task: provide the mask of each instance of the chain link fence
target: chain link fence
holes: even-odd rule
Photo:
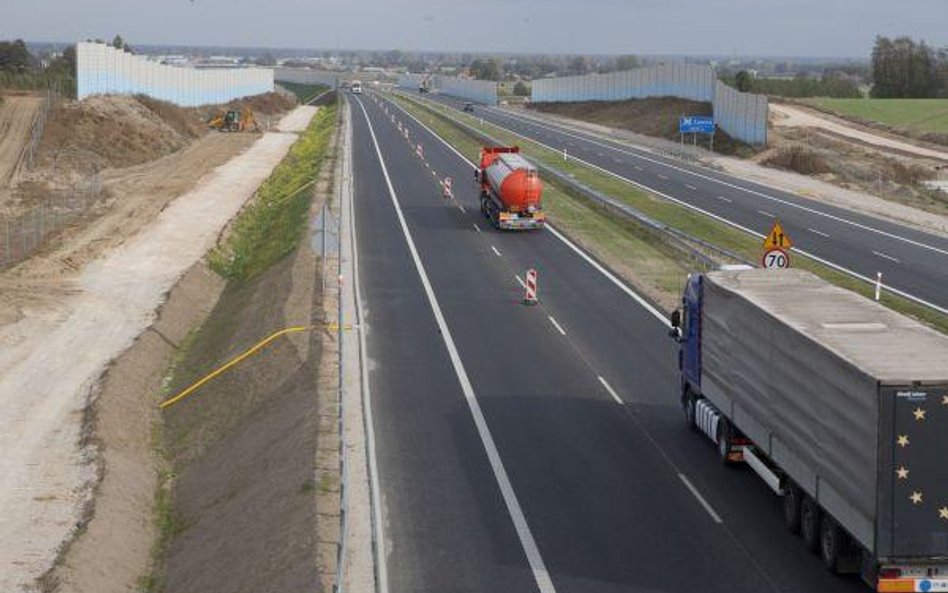
[[[102,196],[102,186],[100,174],[96,174],[65,188],[51,191],[42,201],[24,212],[14,215],[0,215],[0,268],[10,266],[27,259],[43,247],[48,239],[60,232],[88,211]]]

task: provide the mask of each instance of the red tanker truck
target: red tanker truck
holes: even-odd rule
[[[516,147],[484,147],[481,151],[480,168],[477,175],[481,185],[481,209],[485,216],[499,229],[533,229],[542,228],[546,219],[541,206],[542,190],[543,186],[536,167],[520,154],[520,148]]]

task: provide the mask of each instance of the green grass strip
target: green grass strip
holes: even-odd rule
[[[252,201],[239,215],[228,238],[209,255],[209,266],[222,277],[235,280],[246,280],[254,277],[294,250],[307,225],[307,215],[313,195],[314,186],[322,162],[328,155],[330,141],[337,122],[337,106],[321,107],[306,130],[292,146],[289,153],[260,187]]]
[[[762,240],[704,215],[644,191],[627,182],[570,159],[564,161],[562,153],[545,147],[470,115],[459,118],[448,107],[428,102],[420,104],[396,95],[396,101],[440,134],[460,151],[476,162],[481,141],[451,120],[460,118],[465,125],[511,145],[519,145],[532,159],[572,176],[578,181],[602,193],[623,201],[649,216],[670,226],[720,247],[730,250],[754,261],[760,258],[762,251]],[[944,333],[948,333],[948,316],[911,300],[883,290],[881,302],[892,309],[928,324]],[[874,292],[872,285],[799,254],[794,254],[794,266],[814,273],[832,283],[871,298]],[[675,267],[679,268],[690,264],[679,258]],[[632,226],[626,224],[627,232],[641,232]],[[607,245],[599,245],[600,250],[611,251]],[[590,241],[597,242],[596,235],[592,233]],[[770,229],[761,229],[761,234],[765,233]],[[662,285],[673,284],[665,280]]]

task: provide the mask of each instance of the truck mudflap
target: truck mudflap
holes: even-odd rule
[[[923,593],[948,592],[948,577],[942,578],[905,578],[879,579],[876,590],[880,593],[892,593],[915,592]]]

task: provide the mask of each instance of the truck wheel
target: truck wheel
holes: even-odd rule
[[[813,553],[817,553],[820,548],[821,543],[820,522],[820,510],[816,502],[811,497],[806,496],[802,502],[800,516],[800,531],[804,546],[808,550]]]
[[[801,524],[801,507],[803,492],[793,482],[788,480],[785,486],[782,501],[783,513],[786,526],[790,532],[796,534],[800,532]]]
[[[844,534],[835,521],[829,517],[824,517],[821,522],[820,533],[820,545],[819,547],[820,555],[825,567],[832,573],[840,573],[840,561],[845,553],[844,548],[846,544]]]
[[[717,432],[717,447],[719,459],[723,465],[732,465],[729,456],[731,449],[731,442],[732,430],[730,424],[726,418],[721,417],[719,421]]]
[[[691,431],[698,432],[698,429],[696,421],[696,399],[689,390],[684,393],[683,400],[683,408],[686,424]]]

